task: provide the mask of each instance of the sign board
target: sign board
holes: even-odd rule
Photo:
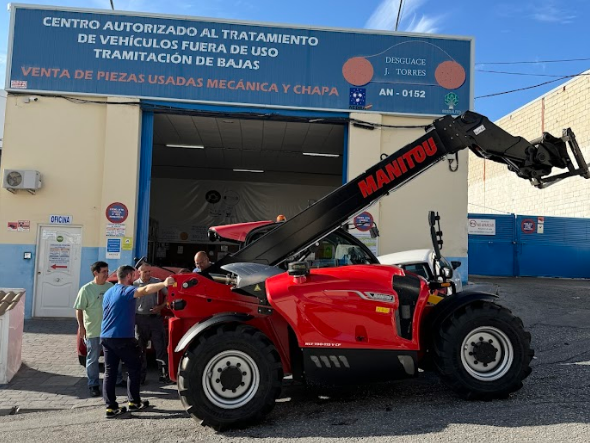
[[[109,237],[125,237],[126,231],[126,225],[121,223],[107,223],[106,228],[106,236]]]
[[[532,219],[523,219],[521,223],[521,229],[523,233],[527,234],[531,234],[535,232],[536,228],[536,224],[534,220]]]
[[[48,272],[57,271],[63,271],[67,270],[70,266],[72,245],[67,243],[49,243],[48,266]]]
[[[30,230],[30,220],[18,220],[18,231],[21,232],[29,232]]]
[[[373,226],[374,220],[373,215],[366,211],[354,217],[353,221],[355,228],[362,232],[368,232]]]
[[[496,233],[496,220],[492,219],[478,219],[468,218],[468,234],[475,235],[479,235],[494,236]]]
[[[106,210],[106,216],[109,222],[117,224],[125,222],[128,216],[128,210],[124,203],[116,202],[109,205]]]
[[[122,250],[127,251],[131,251],[133,248],[133,239],[130,237],[124,237],[122,240]]]
[[[458,115],[472,107],[473,57],[473,42],[472,38],[394,33],[385,31],[314,28],[153,15],[115,11],[64,8],[30,5],[11,5],[12,26],[6,85],[7,91],[21,91],[134,97],[214,103],[237,103],[263,106],[348,111],[361,111],[418,115]]]
[[[107,238],[106,255],[106,259],[121,259],[121,238]]]
[[[363,243],[364,243],[371,252],[377,257],[378,255],[378,238],[373,238],[370,234],[366,233],[354,233],[353,235],[357,238]]]
[[[72,216],[68,215],[50,215],[49,218],[49,223],[52,224],[72,224],[73,218]]]

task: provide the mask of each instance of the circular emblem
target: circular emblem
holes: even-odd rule
[[[116,202],[109,205],[106,210],[106,218],[112,223],[124,223],[128,216],[128,210],[124,203]]]
[[[530,234],[535,232],[536,224],[534,220],[530,219],[523,219],[521,223],[521,228],[522,232],[526,234]]]
[[[63,242],[64,239],[63,236],[59,235],[59,237],[58,235],[56,239],[57,241],[58,242]]]
[[[438,65],[435,71],[435,79],[439,85],[446,89],[457,89],[464,84],[466,77],[465,69],[458,63],[454,61],[445,61]]]
[[[354,217],[354,226],[360,231],[365,232],[370,231],[373,225],[374,220],[372,215],[368,212],[364,212]]]
[[[353,57],[346,61],[342,68],[343,77],[351,84],[355,86],[362,86],[368,83],[372,80],[374,73],[374,69],[370,61],[363,57]]]
[[[214,204],[218,203],[221,199],[221,195],[218,191],[214,190],[211,190],[206,193],[205,198],[208,203]]]

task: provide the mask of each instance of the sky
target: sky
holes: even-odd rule
[[[475,41],[475,111],[497,120],[567,81],[559,78],[579,74],[590,69],[590,52],[587,48],[590,40],[590,28],[584,19],[590,16],[590,0],[402,0],[402,14],[397,31],[474,37]],[[400,0],[167,0],[113,0],[116,9],[132,11],[241,20],[295,25],[362,29],[395,30]],[[9,12],[5,9],[0,14],[0,85],[4,85],[9,28]],[[110,0],[54,0],[50,1],[29,1],[25,3],[99,9],[110,9]],[[486,96],[529,87],[546,82],[552,82],[539,87],[487,97]],[[574,61],[555,60],[587,59]]]

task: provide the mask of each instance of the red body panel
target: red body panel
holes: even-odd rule
[[[288,325],[283,318],[278,315],[269,316],[258,313],[259,301],[256,297],[243,295],[232,291],[232,287],[224,284],[215,282],[198,274],[182,274],[173,276],[178,283],[173,287],[169,288],[169,301],[183,299],[188,303],[183,310],[174,311],[175,318],[169,320],[169,338],[168,349],[170,378],[176,381],[178,365],[183,352],[174,353],[174,349],[186,332],[194,325],[216,314],[225,313],[243,313],[255,317],[247,323],[262,331],[275,345],[281,357],[285,373],[290,371],[290,362],[288,356]],[[182,289],[183,282],[196,278],[198,284],[186,289]]]
[[[300,347],[329,347],[390,350],[420,350],[419,327],[429,295],[428,284],[423,280],[414,313],[411,341],[400,337],[397,332],[398,295],[392,288],[392,281],[396,277],[405,275],[403,270],[392,266],[370,265],[356,265],[343,267],[315,269],[306,278],[296,278],[283,273],[266,280],[267,298],[274,311],[270,316],[258,313],[259,301],[257,297],[238,294],[230,286],[212,281],[198,274],[186,274],[176,275],[177,285],[169,290],[169,301],[184,299],[187,303],[183,310],[174,311],[175,318],[170,319],[168,348],[171,378],[176,381],[178,365],[183,352],[174,353],[175,346],[192,326],[216,314],[225,313],[244,313],[255,317],[247,323],[261,330],[275,345],[281,357],[284,373],[289,374],[291,370],[288,327],[293,328]],[[183,282],[197,278],[198,284],[186,289],[181,288]],[[376,299],[370,293],[382,298],[390,296],[390,300]]]
[[[396,315],[399,305],[399,299],[392,287],[392,280],[397,275],[404,275],[404,271],[396,267],[375,265],[356,265],[343,267],[315,269],[302,281],[285,273],[268,279],[266,283],[268,296],[271,306],[287,320],[297,336],[300,347],[332,347],[366,349],[419,350],[419,328],[420,316],[429,296],[426,282],[424,282],[415,310],[412,340],[408,340],[398,336]],[[369,293],[374,293],[393,296],[391,301],[370,298]]]
[[[219,226],[208,228],[217,233],[222,239],[244,242],[249,232],[256,228],[274,223],[273,221],[260,221],[256,222],[252,222]]]

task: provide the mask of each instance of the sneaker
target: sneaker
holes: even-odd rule
[[[129,402],[128,405],[129,411],[137,411],[148,408],[150,404],[148,400],[143,400],[145,401],[140,401],[139,403]]]
[[[105,415],[107,419],[115,418],[116,417],[126,413],[127,412],[127,408],[123,407],[118,407],[116,408],[107,408],[106,411]]]
[[[94,386],[89,388],[90,394],[93,397],[97,397],[101,396],[100,388],[98,386]]]

